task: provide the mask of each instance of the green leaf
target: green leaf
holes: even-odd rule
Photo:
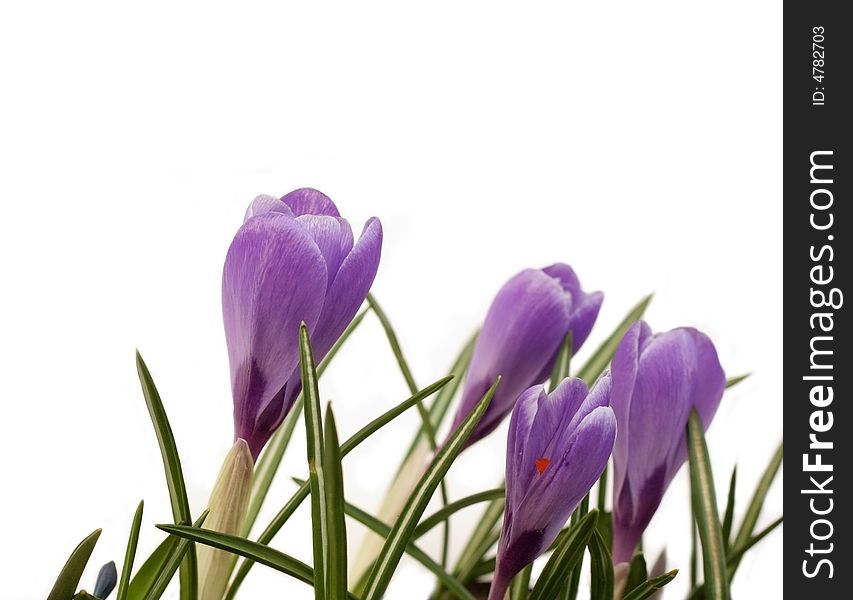
[[[643,553],[639,551],[631,560],[625,587],[625,592],[631,592],[646,581],[648,577],[646,562]]]
[[[690,586],[695,586],[698,580],[698,541],[697,526],[692,513],[692,495],[690,499],[691,505],[691,551],[689,561],[690,559]]]
[[[87,565],[93,550],[101,533],[101,529],[97,529],[82,540],[72,552],[59,574],[49,595],[47,600],[70,600],[75,594],[82,574]]]
[[[496,565],[496,557],[491,557],[491,558],[482,560],[472,569],[471,574],[472,580],[487,575],[494,573]]]
[[[306,427],[307,453],[311,502],[314,565],[313,570],[314,587],[316,600],[326,600],[325,583],[328,579],[329,532],[327,498],[327,476],[324,463],[324,438],[318,385],[313,356],[307,328],[304,321],[300,327],[301,378],[305,400],[304,405],[304,418]]]
[[[741,375],[732,377],[726,381],[726,389],[733,387],[750,377],[753,373],[746,373]]]
[[[612,562],[610,554],[600,533],[595,529],[589,543],[591,578],[591,587],[590,600],[613,600],[614,592],[614,576]]]
[[[453,502],[435,512],[427,518],[423,519],[417,526],[413,535],[414,539],[419,538],[440,523],[459,511],[467,507],[483,502],[504,498],[505,492],[504,488],[497,488],[473,494]]]
[[[167,560],[173,552],[179,540],[172,537],[166,537],[155,549],[138,570],[129,583],[127,594],[127,600],[143,600],[148,591],[152,586],[159,573],[162,571]]]
[[[780,468],[783,458],[783,445],[781,442],[769,463],[759,482],[747,509],[743,522],[731,547],[737,548],[745,545],[751,537],[757,523],[762,508],[770,488]]]
[[[397,362],[411,393],[415,394],[418,388],[407,362],[403,355],[402,350],[395,332],[384,311],[372,295],[368,294],[367,301],[380,321]],[[431,450],[436,451],[438,447],[435,428],[432,423],[430,415],[422,402],[418,402],[416,406],[421,422],[421,431],[428,442]],[[444,521],[444,528],[442,542],[442,552],[441,565],[446,565],[449,549],[449,521]],[[445,482],[441,480],[440,484],[442,505],[446,506],[449,502],[449,496]]]
[[[265,545],[242,538],[202,528],[171,525],[157,525],[157,527],[170,534],[186,540],[204,544],[225,551],[234,553],[288,575],[310,585],[314,585],[312,567],[293,557]]]
[[[482,518],[478,522],[457,562],[454,572],[455,576],[464,583],[469,583],[472,579],[472,572],[501,534],[497,525],[503,515],[505,507],[505,498],[501,497],[492,501],[487,507]]]
[[[490,403],[498,384],[497,380],[462,423],[441,448],[417,485],[394,525],[381,550],[363,596],[364,600],[378,600],[383,596],[418,522],[435,490],[468,439]]]
[[[734,547],[727,556],[727,563],[729,582],[733,579],[740,561],[744,554],[756,544],[779,526],[783,522],[783,518],[779,517],[767,527],[751,538],[747,543],[740,547]],[[695,600],[704,599],[704,585],[694,586],[688,596],[688,600]]]
[[[297,422],[303,411],[303,398],[301,392],[283,422],[267,444],[254,469],[253,482],[250,503],[243,530],[243,537],[248,537],[266,498],[270,487],[288,446]],[[363,321],[370,309],[369,307],[363,310],[354,318],[317,367],[317,377],[321,378],[324,372],[345,342]]]
[[[737,466],[734,466],[732,473],[727,498],[727,502],[722,525],[722,535],[727,554],[731,544],[731,533],[735,504],[735,500],[737,476]]]
[[[609,469],[609,462],[607,463],[598,481],[597,496],[597,507],[600,512],[604,512],[605,510],[607,493]]]
[[[118,584],[116,600],[126,600],[128,592],[128,588],[136,554],[144,506],[144,501],[140,501],[133,518],[120,579]]]
[[[341,456],[344,457],[372,435],[419,402],[435,393],[452,380],[452,376],[447,376],[430,385],[367,424],[341,445]],[[279,511],[258,538],[258,542],[262,544],[269,544],[294,512],[309,495],[309,487],[306,483],[298,489]],[[239,589],[253,565],[253,561],[246,560],[239,566],[227,591],[224,600],[234,600]]]
[[[147,407],[152,421],[163,461],[174,521],[177,524],[188,524],[192,521],[180,459],[172,430],[159,394],[148,369],[138,350],[135,355],[138,375]],[[197,567],[194,549],[190,549],[186,556],[186,561],[181,566],[180,580],[181,600],[195,600],[197,596]]]
[[[650,294],[633,307],[607,339],[599,346],[577,375],[581,379],[590,385],[600,376],[610,362],[620,341],[632,324],[641,318],[652,299],[654,294]]]
[[[568,585],[563,596],[567,600],[575,600],[578,594],[582,565],[582,552],[581,559],[575,566],[569,577]],[[574,525],[583,517],[588,513],[590,493],[587,493],[572,515],[570,523]]]
[[[676,577],[678,570],[676,569],[657,577],[644,582],[629,593],[624,596],[623,600],[645,600],[660,590],[669,583]]]
[[[396,359],[401,372],[411,393],[415,394],[418,389],[411,371],[405,358],[395,332],[386,314],[371,293],[367,295],[367,301],[380,321],[392,351]]]
[[[530,600],[547,600],[557,597],[558,592],[567,586],[569,578],[575,568],[582,560],[585,548],[590,541],[595,532],[599,514],[597,510],[593,509],[573,525],[559,535],[555,543],[555,549],[546,564],[534,587],[530,596]]]
[[[344,600],[347,596],[347,540],[344,505],[344,488],[340,449],[333,411],[328,405],[324,425],[324,468],[327,476],[326,497],[328,532],[328,544],[326,593],[329,600]]]
[[[152,584],[143,597],[144,600],[157,600],[162,596],[188,552],[194,551],[194,547],[191,541],[186,539],[182,539],[172,546],[171,550],[164,560],[161,568],[154,578]],[[205,510],[193,526],[198,527],[202,524],[209,511]]]
[[[572,345],[573,343],[571,330],[565,336],[552,371],[550,382],[549,390],[553,392],[562,380],[569,376],[572,353]]]
[[[438,577],[441,582],[460,600],[475,600],[469,591],[456,579],[449,574],[424,551],[410,541],[405,548],[405,552],[411,556]],[[391,527],[359,508],[345,502],[345,509],[347,514],[386,539],[391,534]]]
[[[513,578],[509,592],[510,600],[526,600],[530,592],[530,583],[532,572],[532,563],[524,567],[520,573]]]
[[[454,362],[449,374],[453,378],[447,385],[442,388],[429,408],[429,417],[434,431],[438,430],[461,383],[469,365],[473,353],[473,349],[477,335],[473,335]],[[415,435],[405,455],[398,468],[397,475],[403,466],[420,443],[426,440],[422,426]]]
[[[693,409],[688,420],[688,442],[689,464],[693,510],[697,525],[702,548],[706,597],[710,600],[729,600],[729,585],[726,566],[725,547],[722,536],[710,461],[704,435],[704,429],[698,413]]]
[[[750,549],[780,525],[783,521],[783,517],[780,516],[763,530],[751,538],[744,545],[733,548],[731,555],[727,557],[728,564],[730,572],[730,576],[733,576],[739,562],[743,555]]]

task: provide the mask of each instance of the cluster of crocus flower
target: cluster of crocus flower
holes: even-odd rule
[[[506,506],[490,600],[500,600],[515,575],[544,552],[605,469],[612,453],[614,460],[613,563],[628,562],[673,477],[686,459],[685,428],[690,411],[696,408],[706,428],[719,403],[726,382],[712,342],[702,333],[686,327],[655,336],[644,322],[633,324],[619,344],[610,369],[590,388],[580,379],[567,378],[548,394],[542,384],[553,369],[563,340],[570,334],[573,354],[579,350],[592,330],[604,298],[601,292],[585,293],[573,269],[562,262],[542,269],[527,269],[514,276],[496,293],[475,345],[452,430],[458,427],[499,375],[502,380],[489,407],[466,444],[470,445],[490,434],[511,413],[506,455]],[[369,219],[358,242],[332,201],[317,190],[301,189],[279,198],[260,196],[252,202],[228,252],[223,273],[222,298],[234,404],[235,444],[217,483],[207,520],[228,534],[238,531],[254,461],[292,406],[300,390],[298,335],[300,323],[306,323],[318,361],[328,352],[364,302],[378,268],[383,233],[378,219]],[[206,599],[220,599],[224,583],[211,574]],[[206,571],[215,573],[217,560],[215,555],[201,558]]]

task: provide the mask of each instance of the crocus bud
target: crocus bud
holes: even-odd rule
[[[93,596],[101,600],[105,600],[110,594],[117,584],[117,573],[116,566],[114,561],[110,561],[102,566],[98,574],[93,592]]]
[[[501,382],[488,409],[468,441],[468,446],[490,434],[510,412],[520,394],[534,384],[542,383],[550,375],[564,337],[571,331],[573,352],[579,349],[588,336],[597,317],[603,298],[601,291],[588,294],[582,290],[577,277],[569,265],[558,263],[543,269],[527,269],[517,274],[500,289],[490,307],[474,348],[471,363],[464,382],[462,398],[452,429],[456,429],[499,376]]]
[[[584,382],[576,378],[566,378],[551,394],[546,394],[543,386],[535,386],[523,392],[512,413],[508,435],[506,465],[506,505],[494,576],[488,600],[502,600],[513,577],[545,551],[554,541],[571,514],[603,472],[612,450],[616,433],[616,419],[609,405],[611,386],[609,377],[604,375],[589,393]]]
[[[239,535],[247,512],[253,473],[253,461],[248,446],[244,440],[238,439],[226,456],[211,494],[208,505],[208,513],[203,526],[207,529],[232,535]],[[225,591],[232,554],[203,545],[197,545],[198,562],[199,600],[221,600]]]
[[[355,244],[351,227],[327,196],[313,189],[299,189],[282,197],[260,196],[252,202],[226,256],[222,284],[223,313],[230,366],[236,438],[245,439],[255,459],[292,406],[301,388],[298,339],[299,326],[304,321],[310,330],[315,359],[321,360],[346,328],[365,299],[377,271],[382,243],[381,223],[375,218],[369,219],[359,240]]]
[[[616,415],[619,431],[614,450],[613,537],[612,553],[614,564],[630,561],[634,550],[661,501],[666,489],[687,457],[686,426],[691,411],[695,407],[706,429],[715,414],[725,387],[725,376],[712,343],[707,336],[692,328],[681,328],[653,336],[648,325],[640,320],[626,332],[613,357],[611,371],[613,386],[611,405]]]

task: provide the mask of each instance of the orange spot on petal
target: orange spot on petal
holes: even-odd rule
[[[543,457],[536,460],[535,463],[536,468],[539,474],[542,475],[550,464],[550,458]]]

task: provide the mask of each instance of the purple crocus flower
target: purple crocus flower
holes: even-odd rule
[[[535,386],[522,393],[512,413],[508,435],[506,467],[506,505],[494,577],[488,600],[502,600],[513,577],[545,551],[555,539],[573,511],[600,476],[608,462],[616,435],[616,419],[609,405],[611,386],[610,377],[604,374],[589,393],[585,382],[576,378],[566,378],[551,394],[546,394],[543,385]]]
[[[471,362],[464,383],[462,399],[451,430],[456,429],[498,377],[503,377],[491,404],[466,445],[470,445],[492,432],[510,412],[520,394],[534,384],[542,383],[550,375],[562,342],[568,332],[572,333],[573,352],[577,352],[588,336],[597,317],[603,298],[602,292],[584,293],[573,269],[567,264],[558,263],[542,269],[527,269],[514,276],[499,290],[491,305],[475,345]]]
[[[681,328],[653,336],[648,324],[641,321],[631,326],[620,343],[612,360],[611,373],[613,387],[611,404],[616,415],[619,431],[614,450],[613,543],[613,559],[615,564],[630,561],[643,532],[657,509],[669,484],[687,458],[686,427],[690,411],[695,407],[706,429],[719,405],[725,386],[725,376],[713,344],[707,336],[692,328]]]
[[[223,314],[230,366],[234,407],[235,437],[246,440],[255,459],[289,410],[300,390],[298,331],[301,322],[305,322],[311,333],[315,359],[319,361],[330,349],[352,319],[368,293],[378,268],[382,239],[381,223],[375,218],[368,219],[359,241],[355,242],[349,223],[341,217],[333,202],[318,190],[303,188],[279,198],[259,196],[252,202],[227,254],[222,281]]]

